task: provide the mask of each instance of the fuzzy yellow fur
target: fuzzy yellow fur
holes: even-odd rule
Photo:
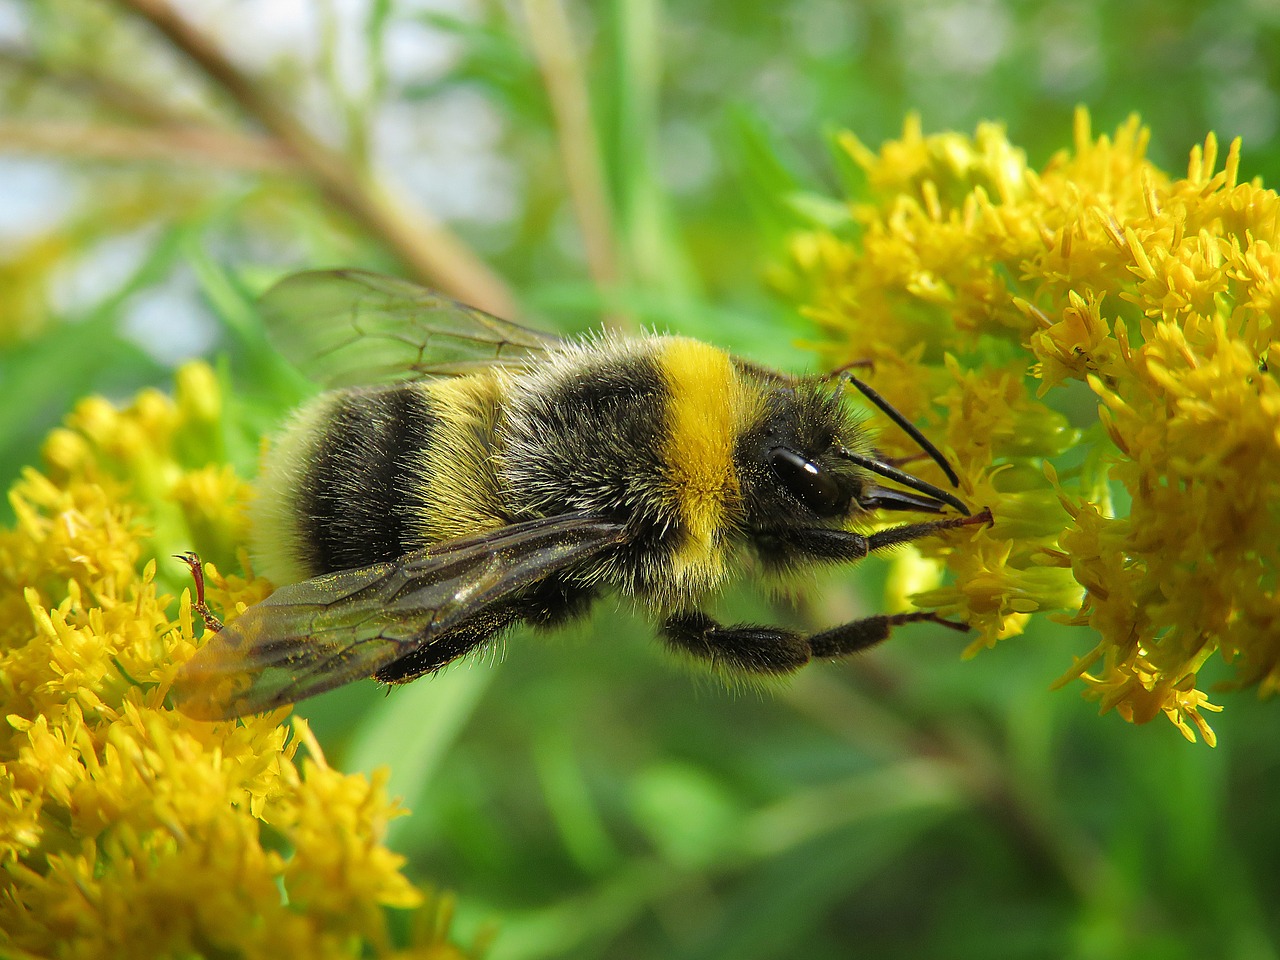
[[[430,383],[430,392],[438,422],[421,457],[420,474],[429,479],[417,496],[421,509],[414,512],[423,542],[439,542],[503,526],[510,522],[504,512],[493,462],[491,445],[508,375],[496,368],[478,374]]]
[[[733,457],[733,441],[751,414],[753,392],[746,389],[727,354],[704,343],[685,338],[665,338],[660,359],[669,390],[667,449],[665,455],[673,496],[678,504],[682,521],[688,536],[680,550],[671,558],[671,578],[679,592],[695,595],[718,584],[727,575],[725,550],[722,541],[727,526],[741,508],[739,480]]]

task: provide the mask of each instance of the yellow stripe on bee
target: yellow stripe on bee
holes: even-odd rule
[[[438,542],[502,526],[506,521],[492,462],[491,444],[506,382],[501,370],[494,369],[467,376],[431,382],[429,389],[437,422],[417,470],[427,481],[417,493],[417,532],[425,543]]]
[[[667,415],[668,434],[664,456],[686,539],[672,559],[672,573],[681,590],[693,592],[713,586],[725,574],[725,557],[721,542],[727,524],[740,502],[739,482],[733,456],[734,440],[745,418],[746,394],[727,353],[700,342],[684,338],[665,339],[659,358],[669,392]]]

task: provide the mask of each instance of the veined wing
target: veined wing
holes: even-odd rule
[[[625,527],[576,513],[526,522],[418,550],[394,562],[329,574],[281,588],[222,628],[180,671],[174,689],[176,707],[196,719],[219,720],[266,711],[368,676],[447,633],[468,619],[501,605],[550,575],[594,558],[626,540]]]
[[[375,384],[440,376],[464,375],[493,365],[513,363],[563,343],[560,338],[501,319],[406,280],[360,270],[305,271],[285,278],[266,292],[258,302],[272,341],[279,351],[309,377],[326,387]]]

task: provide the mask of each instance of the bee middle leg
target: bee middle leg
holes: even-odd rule
[[[666,642],[675,649],[734,671],[761,674],[789,674],[815,658],[832,659],[847,656],[877,645],[889,637],[894,627],[912,622],[931,622],[960,631],[968,631],[968,625],[947,620],[934,613],[924,612],[870,616],[817,633],[807,635],[779,628],[750,625],[723,626],[705,614],[696,611],[672,615],[663,624],[661,631]]]

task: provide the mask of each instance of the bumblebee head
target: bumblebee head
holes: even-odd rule
[[[949,506],[968,516],[969,510],[956,496],[901,469],[874,451],[865,428],[855,420],[843,403],[840,390],[823,381],[799,381],[771,390],[764,418],[745,440],[747,459],[754,461],[748,475],[748,503],[754,525],[768,526],[781,520],[796,523],[845,520],[868,512],[889,510],[940,513]],[[847,377],[916,440],[926,454],[939,463],[954,482],[956,475],[938,450],[875,393],[852,377]]]

